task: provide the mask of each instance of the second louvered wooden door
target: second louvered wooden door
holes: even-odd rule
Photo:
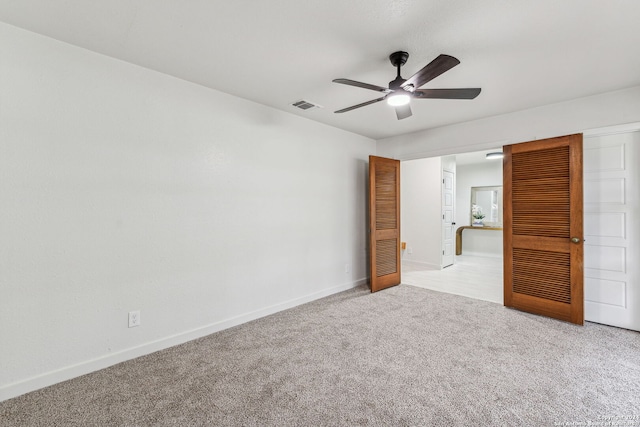
[[[504,306],[580,324],[584,323],[583,278],[583,205],[582,182],[582,134],[504,146]]]
[[[371,278],[371,291],[374,292],[400,284],[401,275],[400,248],[400,162],[396,160],[373,156],[369,156],[369,176],[370,254]]]

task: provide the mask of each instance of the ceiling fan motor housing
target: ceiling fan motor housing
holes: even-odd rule
[[[393,91],[395,91],[399,89],[401,89],[401,85],[407,80],[399,76],[397,78],[392,81],[389,82],[389,89]]]

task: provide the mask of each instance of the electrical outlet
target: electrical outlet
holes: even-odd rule
[[[351,268],[349,263],[345,264],[345,274],[347,274],[351,272]]]
[[[130,328],[140,326],[141,322],[140,312],[141,311],[138,310],[134,311],[130,311],[128,314],[128,327]]]

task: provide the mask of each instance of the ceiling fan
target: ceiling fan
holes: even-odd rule
[[[479,95],[481,88],[432,89],[418,89],[423,85],[459,64],[459,60],[451,56],[442,54],[428,64],[408,79],[403,79],[400,74],[401,67],[405,64],[409,56],[407,52],[400,51],[392,53],[389,57],[391,64],[397,68],[397,77],[389,83],[388,88],[343,78],[334,79],[333,82],[377,91],[385,94],[384,96],[376,99],[335,111],[335,113],[342,113],[379,102],[386,99],[389,105],[394,106],[398,120],[404,119],[411,116],[412,112],[409,103],[411,98],[420,99],[473,99]]]

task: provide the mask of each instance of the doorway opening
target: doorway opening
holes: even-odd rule
[[[439,157],[403,161],[401,167],[401,210],[402,218],[401,240],[407,244],[401,252],[402,262],[402,283],[502,304],[503,300],[503,263],[502,232],[497,213],[501,206],[482,205],[474,198],[473,190],[483,188],[502,188],[502,161],[498,159],[487,159],[487,153],[500,152],[501,148]],[[486,225],[473,227],[472,213],[484,213]],[[449,207],[447,191],[449,178],[453,181],[453,204]]]

